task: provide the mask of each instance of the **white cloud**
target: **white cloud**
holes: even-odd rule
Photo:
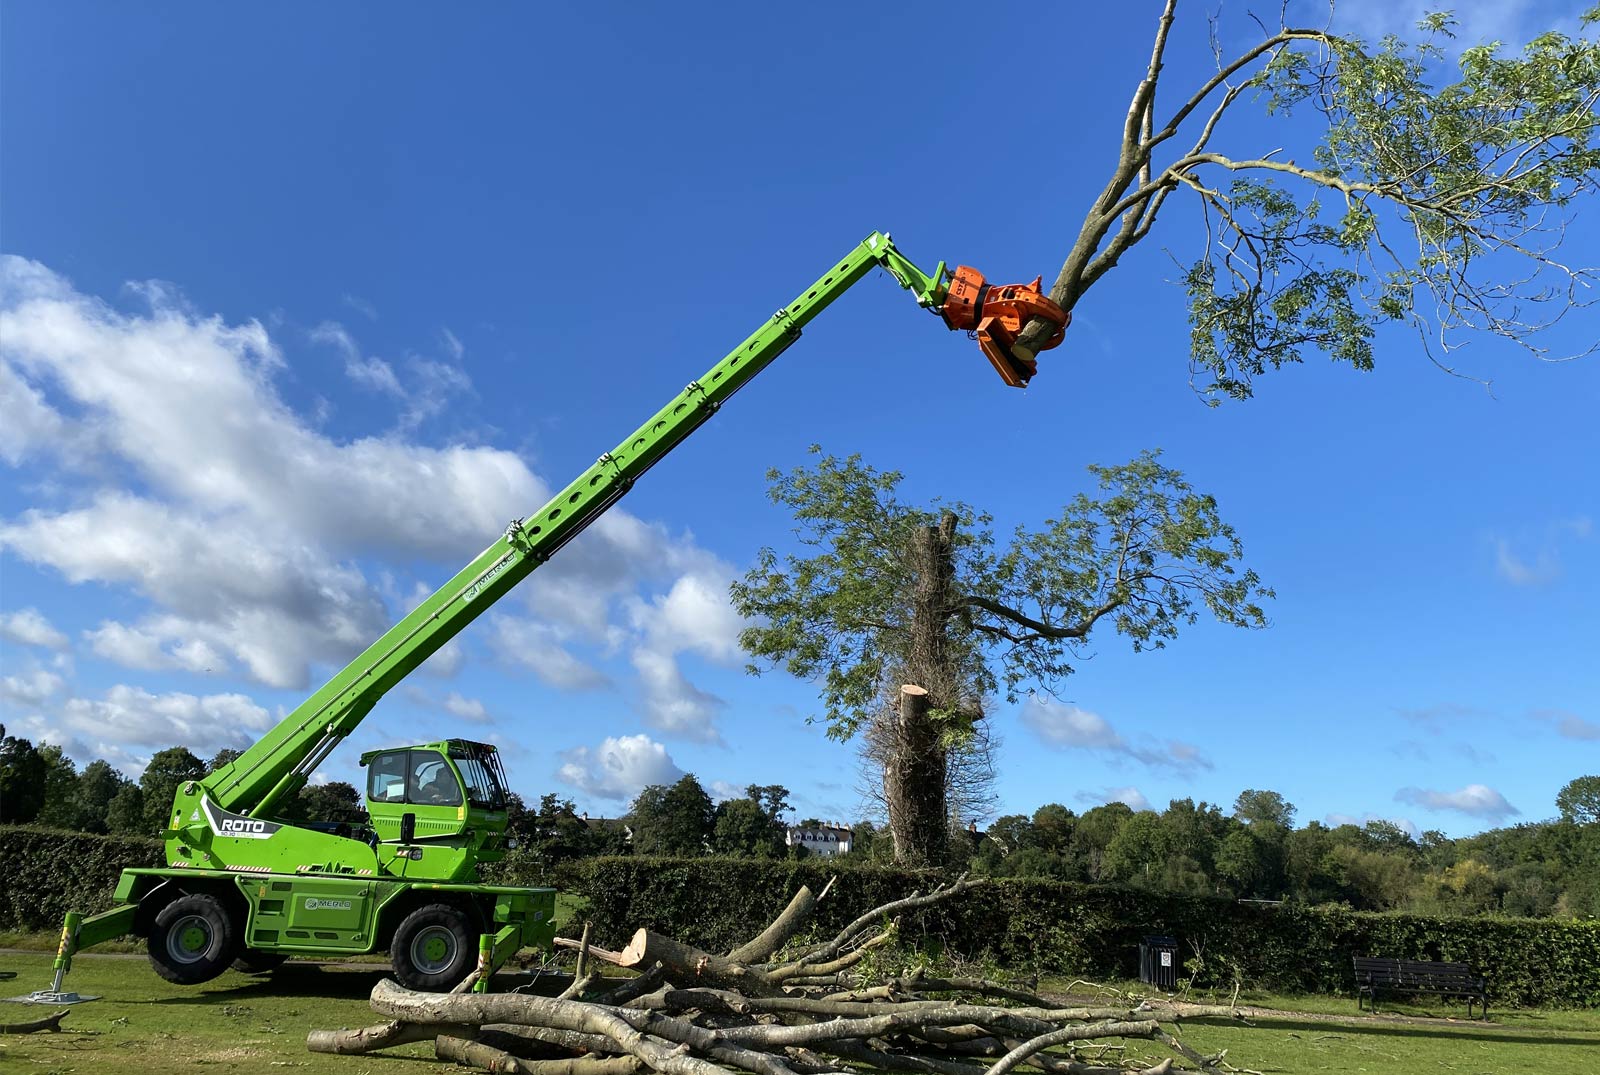
[[[732,570],[718,563],[715,570],[685,574],[678,578],[667,592],[648,602],[636,602],[632,610],[633,624],[642,632],[647,647],[660,652],[695,652],[714,660],[731,663],[740,657],[738,638],[744,624],[731,605],[728,594]]]
[[[1429,730],[1437,732],[1455,725],[1464,720],[1475,720],[1494,716],[1491,712],[1480,707],[1452,702],[1448,702],[1419,707],[1397,710],[1400,716]]]
[[[1563,714],[1558,723],[1559,734],[1567,738],[1579,740],[1600,740],[1600,723],[1588,721],[1574,714]]]
[[[1509,541],[1503,538],[1495,539],[1496,569],[1501,578],[1515,585],[1526,586],[1540,585],[1554,581],[1561,576],[1561,566],[1555,551],[1549,548],[1540,549],[1531,559],[1523,557],[1514,551]]]
[[[441,339],[449,353],[452,360],[457,363],[461,362],[465,355],[465,346],[459,338],[447,327],[442,327],[440,331]]]
[[[706,788],[713,801],[720,802],[744,798],[747,794],[746,786],[738,785],[722,780],[713,780]]]
[[[43,718],[29,723],[36,737],[59,744],[75,757],[102,757],[136,774],[153,752],[180,744],[204,759],[224,747],[244,748],[273,726],[278,720],[244,694],[228,693],[199,696],[178,692],[155,695],[139,687],[118,684],[107,691],[102,699],[69,698]]]
[[[1509,803],[1500,792],[1481,784],[1472,784],[1455,791],[1441,791],[1411,787],[1402,788],[1395,795],[1396,801],[1411,803],[1435,811],[1453,811],[1488,820],[1496,821],[1521,814],[1519,810]]]
[[[425,420],[444,410],[454,396],[471,391],[471,380],[458,365],[434,361],[417,356],[407,356],[404,383],[391,363],[377,356],[365,355],[351,331],[338,322],[324,321],[308,334],[313,342],[329,344],[341,353],[345,362],[345,374],[353,382],[367,389],[400,401],[404,405],[398,426],[403,430],[413,430]],[[457,364],[464,354],[464,348],[447,330],[441,338]]]
[[[375,321],[379,318],[376,308],[370,303],[358,296],[347,293],[340,298],[343,303],[369,320]]]
[[[452,691],[447,694],[443,701],[442,706],[447,713],[469,723],[478,724],[492,723],[492,719],[482,701],[468,698],[458,692]]]
[[[189,633],[196,627],[178,617],[158,615],[131,626],[113,621],[103,621],[99,627],[85,632],[84,636],[96,654],[125,667],[150,670],[176,669],[203,674],[223,674],[230,670],[230,662],[213,643]]]
[[[557,778],[569,786],[596,797],[620,801],[631,801],[646,785],[671,784],[685,774],[673,761],[663,745],[641,734],[622,737],[607,737],[597,748],[580,747],[563,754]]]
[[[527,668],[543,683],[561,690],[592,690],[610,687],[611,681],[604,673],[579,659],[561,644],[563,631],[549,624],[507,614],[492,614],[489,618],[489,646],[502,661],[513,666]]]
[[[66,650],[69,640],[34,608],[23,608],[10,613],[0,614],[0,638],[19,644],[58,650]]]
[[[70,285],[35,263],[9,256],[0,261],[6,305],[0,312],[0,337],[7,360],[37,382],[50,383],[84,412],[81,420],[103,432],[107,449],[158,492],[221,515],[235,512],[338,551],[378,549],[407,556],[421,554],[456,561],[482,547],[519,510],[548,492],[515,455],[491,448],[429,448],[386,437],[337,442],[316,432],[288,408],[270,382],[284,360],[260,323],[231,326],[190,313],[159,291],[149,316],[126,315],[71,290]]]
[[[640,640],[630,657],[643,689],[644,718],[649,725],[665,733],[699,741],[721,742],[715,722],[726,702],[693,684],[684,673],[677,656],[690,652],[728,665],[739,657],[738,636],[743,624],[729,602],[728,588],[733,570],[728,565],[712,560],[677,578],[667,592],[649,601],[633,601],[630,617]]]
[[[19,675],[7,676],[0,680],[0,697],[23,706],[35,706],[45,701],[60,691],[65,683],[62,677],[46,670],[36,668]]]
[[[411,581],[366,578],[357,559],[459,565],[502,532],[507,521],[542,504],[551,489],[514,454],[490,447],[418,445],[403,435],[418,416],[471,388],[465,373],[451,362],[412,356],[381,368],[371,362],[347,327],[328,321],[312,334],[341,353],[358,376],[393,396],[389,373],[405,396],[400,427],[388,436],[339,439],[287,404],[274,382],[288,366],[272,336],[256,320],[235,324],[195,311],[168,285],[133,286],[148,308],[130,313],[75,291],[69,282],[36,262],[8,256],[0,261],[0,388],[27,422],[5,422],[0,460],[60,463],[67,473],[30,509],[0,521],[0,548],[73,584],[102,583],[144,597],[147,610],[103,622],[88,635],[97,654],[133,668],[238,674],[277,688],[307,686],[314,665],[336,665],[354,656],[389,624]],[[730,570],[692,541],[614,508],[529,580],[524,596],[538,617],[505,643],[545,681],[571,688],[600,688],[610,681],[569,648],[577,644],[637,652],[643,716],[655,726],[702,740],[714,739],[715,697],[694,686],[677,666],[681,654],[733,661],[737,627],[722,596]],[[450,676],[461,663],[462,650],[452,643],[426,664],[430,672]],[[440,344],[452,359],[460,354],[459,340],[441,332]]]
[[[283,360],[259,323],[231,326],[185,309],[167,289],[143,289],[153,305],[147,316],[123,314],[74,291],[66,281],[34,262],[9,256],[0,261],[0,343],[7,363],[73,402],[79,417],[55,425],[59,439],[98,445],[103,468],[128,468],[150,488],[140,495],[124,477],[65,511],[36,508],[0,523],[0,544],[25,560],[57,570],[69,581],[125,585],[157,604],[159,612],[134,624],[103,624],[90,639],[100,653],[132,667],[201,670],[237,663],[256,681],[276,686],[305,686],[310,662],[346,660],[384,629],[391,618],[358,569],[337,559],[357,552],[458,563],[501,531],[508,518],[543,499],[548,490],[515,455],[489,448],[427,448],[391,438],[338,442],[317,432],[284,404],[270,381]]]
[[[1541,586],[1556,582],[1564,575],[1563,554],[1575,543],[1587,541],[1593,534],[1593,521],[1584,515],[1570,518],[1558,518],[1539,527],[1524,527],[1514,539],[1500,534],[1489,538],[1494,550],[1495,572],[1505,581],[1518,586]]]
[[[634,650],[631,661],[639,676],[643,694],[644,719],[650,726],[667,734],[704,742],[720,742],[721,738],[715,724],[716,715],[727,705],[723,699],[697,687],[686,678],[672,655],[645,648]]]
[[[1544,30],[1557,29],[1570,33],[1577,29],[1574,4],[1552,0],[1453,0],[1445,5],[1431,0],[1341,0],[1333,9],[1332,29],[1337,33],[1352,34],[1374,44],[1383,36],[1392,33],[1412,42],[1422,39],[1416,25],[1429,12],[1449,9],[1457,19],[1455,45],[1457,49],[1500,40],[1516,47]],[[1327,5],[1319,4],[1304,10],[1326,17]]]
[[[1097,792],[1081,792],[1076,795],[1077,801],[1085,803],[1104,804],[1115,802],[1124,803],[1136,812],[1153,809],[1146,796],[1135,786],[1123,786],[1103,789]]]
[[[1124,745],[1122,738],[1103,717],[1074,705],[1034,696],[1023,705],[1022,722],[1049,745],[1060,748],[1105,749],[1121,749]]]
[[[310,331],[309,336],[313,342],[329,344],[337,349],[344,356],[346,376],[363,387],[402,399],[405,394],[391,366],[385,361],[374,356],[363,356],[352,334],[340,323],[326,320]]]
[[[18,372],[8,363],[0,360],[0,414],[4,414],[6,420],[0,423],[0,460],[14,467],[28,458],[62,442],[67,426],[63,417],[48,404],[40,391],[24,381]]]
[[[1211,769],[1215,766],[1196,745],[1175,739],[1144,745],[1131,744],[1102,716],[1070,703],[1062,702],[1035,694],[1024,703],[1021,713],[1022,722],[1046,745],[1059,750],[1088,750],[1123,756],[1151,767],[1185,771]]]
[[[457,720],[471,724],[487,726],[495,724],[495,718],[481,700],[469,697],[458,691],[450,691],[442,696],[436,695],[424,688],[413,683],[404,688],[405,695],[417,705],[442,712]]]
[[[347,660],[385,629],[389,616],[358,570],[332,563],[288,537],[272,540],[240,518],[208,519],[201,514],[118,493],[100,493],[87,508],[56,513],[29,510],[17,521],[0,524],[0,545],[32,563],[56,569],[71,583],[98,582],[126,585],[168,610],[131,626],[109,622],[89,634],[98,653],[136,668],[216,668],[197,662],[223,655],[241,665],[254,680],[275,687],[304,687],[313,661]]]
[[[742,623],[726,597],[734,569],[693,543],[692,538],[673,539],[663,528],[620,513],[605,516],[529,580],[526,605],[536,613],[534,619],[499,613],[492,618],[491,646],[503,661],[532,670],[544,683],[566,690],[592,689],[609,685],[608,677],[573,651],[584,646],[598,647],[606,656],[627,649],[640,689],[640,713],[648,727],[671,736],[704,742],[720,742],[716,721],[725,701],[691,682],[680,661],[686,653],[727,665],[739,660],[738,636]],[[614,622],[620,610],[624,624]]]

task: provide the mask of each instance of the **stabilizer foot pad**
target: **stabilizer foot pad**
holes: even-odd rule
[[[81,995],[75,992],[60,992],[43,990],[21,996],[3,998],[6,1002],[51,1006],[70,1005],[90,1002],[102,999],[99,995]]]

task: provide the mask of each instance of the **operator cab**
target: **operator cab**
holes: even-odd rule
[[[367,752],[360,757],[360,764],[368,769],[366,797],[372,825],[381,842],[401,842],[405,818],[410,816],[415,841],[439,840],[471,833],[497,837],[504,831],[509,795],[504,771],[495,746],[457,739],[440,742]]]

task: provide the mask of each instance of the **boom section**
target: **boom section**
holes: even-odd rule
[[[928,309],[945,301],[944,262],[930,277],[899,253],[887,235],[874,232],[787,306],[780,309],[741,344],[533,514],[511,523],[506,533],[377,640],[240,757],[202,781],[214,803],[236,813],[268,816],[275,804],[298,790],[339,741],[352,732],[382,696],[627,493],[634,482],[694,431],[800,336],[803,327],[874,267],[885,268]]]

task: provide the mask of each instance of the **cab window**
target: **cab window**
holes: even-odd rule
[[[405,802],[409,751],[399,750],[380,754],[369,764],[368,801],[400,803]]]
[[[407,787],[407,801],[412,804],[429,805],[460,806],[462,802],[460,786],[454,773],[439,752],[428,750],[411,750],[410,755],[410,772]]]

